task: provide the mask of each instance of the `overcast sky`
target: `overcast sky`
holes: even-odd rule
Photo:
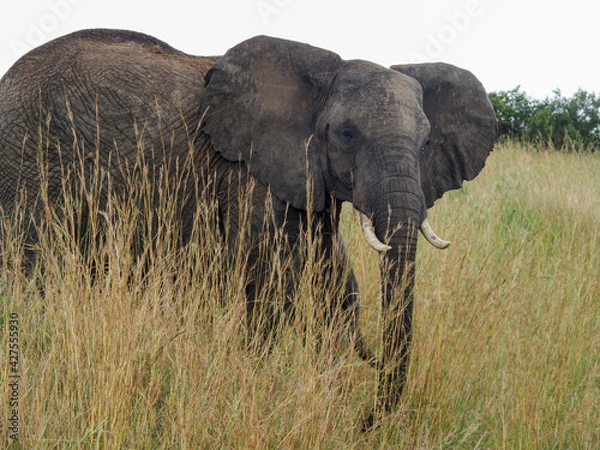
[[[482,81],[488,90],[507,90],[519,85],[532,96],[543,99],[558,87],[567,96],[579,88],[600,93],[600,5],[591,0],[418,0],[79,0],[4,0],[0,17],[0,73],[4,73],[26,51],[55,37],[84,28],[124,28],[151,34],[188,53],[200,55],[219,55],[237,43],[260,33],[305,42],[334,51],[346,59],[366,59],[386,66],[407,62],[443,61],[469,69]]]

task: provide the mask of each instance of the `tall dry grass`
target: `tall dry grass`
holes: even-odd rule
[[[69,218],[53,219],[39,246],[42,262],[27,277],[19,270],[23,244],[16,227],[5,223],[0,280],[0,321],[5,331],[10,313],[19,313],[20,361],[19,444],[20,448],[262,448],[528,448],[597,448],[600,444],[600,158],[596,155],[574,155],[503,145],[496,149],[482,174],[462,190],[447,194],[429,213],[437,232],[454,243],[445,253],[420,245],[416,285],[415,334],[409,378],[402,404],[375,429],[362,433],[359,423],[375,402],[377,384],[376,373],[346,348],[335,344],[336,329],[323,328],[319,308],[333,293],[323,282],[319,261],[311,261],[299,277],[294,320],[281,329],[279,339],[268,352],[247,351],[242,267],[229,262],[227,250],[209,230],[214,205],[207,205],[188,246],[179,250],[169,202],[140,209],[115,201],[105,216],[104,240],[86,255],[72,240]],[[343,218],[343,232],[361,287],[363,307],[361,323],[370,347],[380,350],[378,257],[363,243],[352,210],[346,209]],[[159,236],[140,259],[131,253],[140,232],[135,219],[141,213],[158,217],[151,233]],[[8,399],[7,364],[2,369],[2,399]],[[6,362],[7,339],[3,339],[0,356]],[[8,401],[0,402],[3,419],[8,414]],[[281,301],[284,292],[273,292],[274,301]],[[3,425],[2,444],[9,442]]]

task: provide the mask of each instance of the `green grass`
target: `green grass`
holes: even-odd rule
[[[248,352],[245,341],[244,304],[239,268],[225,266],[223,249],[199,230],[188,252],[174,252],[167,227],[160,231],[165,236],[146,258],[151,267],[144,267],[128,254],[133,233],[126,223],[113,220],[105,243],[94,256],[109,263],[106,273],[92,281],[88,263],[69,240],[66,225],[54,227],[54,235],[40,246],[46,271],[27,277],[18,270],[19,236],[10,232],[2,246],[3,260],[0,278],[0,318],[5,331],[10,312],[19,313],[20,448],[182,448],[264,448],[567,449],[596,449],[600,442],[600,156],[542,152],[506,144],[496,148],[482,174],[462,190],[449,193],[430,211],[430,220],[439,235],[454,242],[448,250],[438,251],[421,241],[417,263],[415,333],[408,384],[402,404],[375,429],[362,433],[358,424],[376,400],[376,373],[347,349],[332,344],[335,330],[316,330],[316,304],[330,293],[321,284],[317,269],[301,277],[297,303],[300,312],[269,354]],[[363,242],[354,211],[344,210],[343,231],[360,282],[363,306],[361,324],[370,346],[380,351],[378,256]],[[1,445],[7,442],[8,401],[2,400]],[[8,399],[8,365],[2,365],[1,399]],[[0,360],[7,361],[8,337],[3,331]]]

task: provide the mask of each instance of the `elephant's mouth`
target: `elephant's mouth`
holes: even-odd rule
[[[373,249],[379,252],[385,252],[391,249],[391,247],[381,242],[377,237],[375,233],[373,224],[370,218],[361,212],[360,217],[361,226],[365,239]],[[425,219],[420,226],[420,230],[425,239],[433,246],[438,249],[445,249],[452,243],[438,237],[431,227],[427,219]]]

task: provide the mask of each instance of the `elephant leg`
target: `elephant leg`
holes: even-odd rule
[[[256,281],[250,281],[246,286],[246,319],[248,334],[248,345],[252,348],[259,350],[265,348],[271,349],[274,339],[274,335],[278,327],[278,319],[273,308],[261,293],[260,283]]]
[[[341,233],[336,233],[336,256],[337,260],[335,278],[338,286],[343,286],[342,294],[341,309],[342,328],[341,332],[343,341],[351,340],[354,349],[360,358],[367,362],[373,367],[379,367],[379,362],[371,350],[367,346],[359,325],[360,303],[360,297],[358,283],[353,269],[349,260]]]
[[[254,267],[251,271],[256,273],[246,284],[246,321],[248,332],[248,342],[249,346],[259,351],[263,349],[271,350],[276,339],[280,327],[281,319],[281,312],[279,307],[273,301],[273,296],[268,285],[264,280],[264,274],[269,272],[266,271],[265,264],[259,264],[259,267]]]
[[[360,305],[358,288],[358,284],[353,270],[351,268],[346,284],[345,299],[351,299],[351,305],[344,308],[344,314],[346,317],[346,327],[349,331],[349,335],[353,340],[354,349],[360,358],[367,362],[374,368],[379,367],[380,363],[375,355],[367,346],[359,324],[359,315]]]
[[[248,260],[246,285],[245,289],[246,299],[246,316],[249,344],[258,350],[265,348],[270,350],[279,337],[281,329],[290,322],[294,312],[293,303],[293,297],[295,292],[294,275],[300,272],[298,266],[295,255],[286,248],[281,248],[282,244],[273,244],[272,235],[272,230],[264,232],[265,238],[255,245],[251,251]]]

